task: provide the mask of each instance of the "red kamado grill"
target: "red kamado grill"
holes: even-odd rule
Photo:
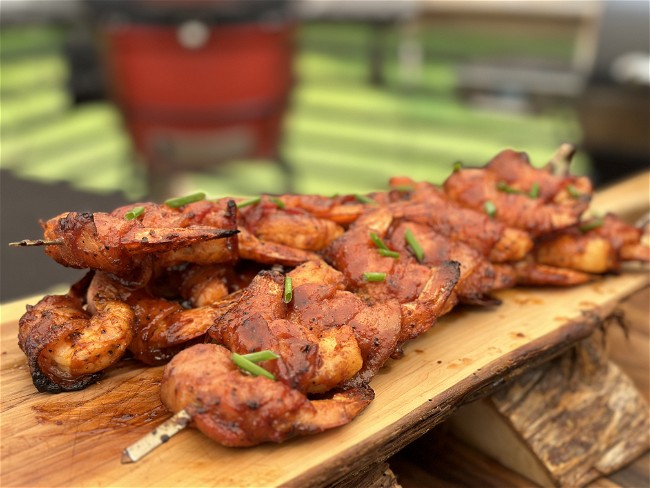
[[[238,0],[142,0],[110,1],[97,0],[88,3],[99,22],[110,94],[122,113],[136,150],[149,167],[151,174],[169,174],[178,170],[211,167],[219,163],[237,158],[274,160],[289,171],[280,153],[283,116],[287,109],[293,84],[294,24],[287,1]]]

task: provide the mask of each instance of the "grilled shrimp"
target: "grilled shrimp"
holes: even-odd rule
[[[375,301],[365,300],[355,294],[345,290],[346,282],[344,274],[321,261],[310,261],[296,268],[289,273],[294,287],[293,296],[288,312],[290,320],[295,321],[312,330],[330,332],[346,326],[351,327],[359,347],[363,363],[359,371],[343,382],[344,387],[358,386],[368,383],[379,370],[397,351],[401,335],[401,309],[398,300]],[[330,366],[324,365],[326,369]]]
[[[405,254],[409,253],[407,240],[405,236],[408,231],[413,233],[422,249],[423,253],[422,263],[429,266],[439,266],[448,261],[457,261],[460,265],[460,275],[454,290],[461,302],[480,305],[499,303],[496,299],[489,297],[490,292],[514,286],[516,282],[516,277],[511,267],[491,263],[480,253],[462,242],[449,240],[425,225],[404,221],[393,227],[390,237],[386,243],[390,248]]]
[[[239,246],[239,251],[241,258],[269,265],[273,265],[277,264],[287,266],[296,266],[306,261],[319,259],[318,254],[310,251],[290,247],[279,243],[264,241],[258,238],[251,232],[242,227],[238,236]]]
[[[235,235],[237,231],[233,227],[226,229],[207,227],[144,227],[138,219],[127,220],[104,213],[84,213],[68,212],[42,223],[45,239],[59,243],[46,246],[46,253],[56,261],[65,266],[83,269],[87,268],[109,272],[132,284],[144,285],[151,276],[153,256],[175,251],[185,247],[208,241],[214,242]],[[210,245],[219,248],[227,245],[228,239],[224,242]],[[232,257],[228,254],[227,258],[231,261]]]
[[[28,358],[28,362],[34,385],[40,391],[55,393],[82,389],[98,380],[102,372],[115,363],[123,356],[133,336],[134,314],[130,307],[121,301],[106,299],[97,299],[94,304],[95,310],[93,314],[84,309],[84,300],[83,295],[88,277],[79,284],[73,286],[67,295],[48,295],[33,306],[28,306],[27,311],[19,320],[19,345]]]
[[[413,202],[395,203],[388,206],[395,217],[426,225],[436,232],[454,241],[461,242],[479,252],[491,261],[496,263],[518,261],[527,255],[533,247],[533,241],[527,232],[507,226],[502,223],[490,218],[486,215],[470,209],[459,207],[456,203],[437,197],[423,202],[417,201]]]
[[[421,264],[405,253],[401,253],[398,259],[382,256],[370,236],[375,233],[381,240],[387,237],[394,219],[390,207],[378,207],[359,218],[344,235],[335,241],[325,251],[326,260],[343,272],[352,291],[375,301],[385,301],[395,300],[400,304],[402,328],[400,342],[413,338],[429,329],[438,317],[450,310],[457,300],[452,293],[460,274],[458,262],[447,261],[438,266],[432,267]]]
[[[306,195],[288,194],[277,197],[287,208],[295,208],[304,210],[316,217],[329,220],[341,225],[347,225],[351,223],[359,217],[364,212],[368,205],[353,195],[346,195],[329,197],[320,195]]]
[[[330,399],[310,400],[303,394],[280,381],[274,381],[265,377],[246,375],[232,362],[229,351],[223,347],[215,344],[200,344],[186,349],[173,358],[165,367],[161,387],[161,398],[164,405],[174,413],[184,409],[191,415],[194,424],[203,434],[225,446],[250,446],[265,442],[281,442],[295,436],[313,434],[346,424],[358,415],[374,398],[374,393],[367,387],[348,390],[334,394]]]
[[[202,265],[236,262],[239,256],[238,250],[237,227],[237,209],[233,200],[224,198],[217,200],[203,200],[172,208],[167,205],[161,205],[150,203],[137,203],[116,209],[111,215],[116,218],[122,218],[128,212],[139,207],[143,209],[137,219],[143,227],[151,229],[210,229],[214,232],[223,232],[222,239],[198,239],[192,242],[182,242],[182,230],[176,238],[178,242],[174,242],[174,233],[169,232],[174,244],[167,249],[157,249],[155,260],[158,267],[169,267],[185,263],[192,263]]]
[[[235,264],[198,265],[189,263],[168,268],[157,269],[152,279],[147,285],[147,289],[152,295],[181,302],[187,308],[205,306],[220,302],[229,295],[238,291],[249,285],[258,272],[265,268],[262,264],[249,261],[240,261]]]
[[[628,224],[612,214],[608,214],[603,217],[598,217],[586,220],[580,224],[540,238],[536,244],[535,251],[535,258],[538,263],[575,270],[589,273],[602,273],[619,271],[623,261],[650,261],[650,247],[642,241],[643,230]]]
[[[269,362],[268,369],[290,387],[303,392],[322,392],[332,389],[353,376],[361,369],[363,362],[360,348],[350,324],[344,321],[335,327],[323,328],[320,324],[300,322],[289,314],[291,306],[283,301],[285,277],[281,273],[272,271],[261,271],[249,286],[243,290],[235,305],[218,318],[208,332],[209,340],[227,347],[233,351],[242,354],[267,349],[272,350],[281,356],[280,360]],[[320,285],[320,292],[336,291],[336,286]],[[293,291],[300,297],[298,287]]]
[[[240,208],[240,223],[239,250],[241,258],[267,264],[279,264],[289,266],[295,266],[310,260],[318,259],[316,252],[323,248],[337,237],[343,233],[343,228],[335,222],[315,216],[303,210],[296,208],[284,208],[284,204],[278,199],[272,199],[263,195],[256,203]]]
[[[586,283],[594,279],[594,275],[589,273],[572,269],[548,265],[536,262],[531,257],[511,265],[516,276],[518,285],[531,286],[574,286]]]
[[[484,168],[461,168],[448,177],[443,186],[446,195],[452,200],[465,207],[483,212],[512,227],[528,231],[533,237],[577,224],[581,216],[588,207],[593,192],[589,179],[582,177],[552,175],[549,169],[534,169],[525,153],[520,153],[510,150],[505,150],[498,154]]]
[[[89,288],[88,295],[89,309],[93,311],[103,300],[110,299],[123,304],[131,310],[134,318],[132,325],[132,338],[128,344],[128,348],[135,358],[148,365],[164,364],[179,351],[197,342],[202,341],[207,330],[231,303],[228,299],[228,295],[210,305],[194,308],[185,308],[180,303],[152,295],[147,288],[130,288],[106,273],[97,272]]]
[[[301,209],[280,207],[275,201],[262,197],[258,204],[248,206],[240,210],[241,224],[262,241],[270,241],[293,248],[311,251],[319,251],[343,233],[344,229],[334,221],[313,215]]]

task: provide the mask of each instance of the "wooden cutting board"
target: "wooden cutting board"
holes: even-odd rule
[[[339,480],[347,474],[384,459],[449,416],[460,405],[495,390],[516,373],[540,363],[591,334],[624,298],[650,283],[647,268],[638,268],[582,286],[568,289],[518,289],[502,292],[503,305],[486,310],[458,309],[439,321],[434,328],[406,346],[404,358],[390,362],[372,382],[377,397],[353,423],[323,434],[292,440],[282,444],[233,449],[220,446],[193,429],[186,429],[136,464],[120,464],[122,450],[170,416],[159,403],[158,392],[161,368],[145,368],[126,360],[97,384],[82,391],[54,395],[38,393],[32,385],[25,358],[17,346],[17,321],[29,300],[2,306],[0,372],[1,406],[1,486],[320,486]],[[598,207],[604,201],[615,211],[617,201],[630,202],[630,195],[647,207],[648,175],[644,175],[631,186],[619,186],[595,201]]]

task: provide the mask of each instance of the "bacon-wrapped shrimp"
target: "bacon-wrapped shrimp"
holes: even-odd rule
[[[232,303],[227,295],[220,300],[204,306],[193,308],[185,308],[179,302],[152,295],[147,288],[133,288],[126,286],[107,273],[96,272],[88,291],[88,307],[91,312],[97,309],[97,304],[107,299],[117,301],[132,310],[133,319],[132,326],[132,337],[127,345],[134,357],[147,365],[159,365],[168,362],[176,353],[192,344],[202,341],[206,332],[214,322]]]
[[[581,271],[549,265],[537,262],[531,257],[511,265],[512,269],[515,274],[517,284],[525,286],[543,286],[564,287],[580,285],[592,281],[595,275]]]
[[[320,324],[301,322],[289,313],[292,306],[284,301],[285,278],[280,272],[262,271],[241,294],[235,305],[218,318],[208,332],[209,340],[227,347],[233,351],[242,354],[269,349],[282,357],[268,365],[270,371],[292,388],[305,392],[321,392],[329,390],[354,376],[362,368],[363,362],[360,349],[352,328],[348,321],[354,317],[353,311],[336,307],[328,312],[348,319],[332,327],[324,327]],[[322,284],[319,289],[335,293],[336,286]],[[298,286],[295,291],[297,297],[301,297]]]
[[[143,224],[143,218],[124,219],[125,210],[120,217],[101,212],[93,213],[68,212],[41,223],[44,233],[47,254],[62,265],[75,268],[101,270],[111,273],[132,284],[143,285],[150,279],[154,255],[160,256],[193,246],[209,242],[211,262],[222,262],[232,260],[236,257],[232,250],[232,238],[237,232],[234,217],[228,226],[221,227],[205,226],[174,226],[177,222],[166,222],[160,226],[147,226]],[[189,261],[187,252],[182,257],[183,261]]]
[[[216,200],[207,200],[203,199],[180,205],[175,205],[147,203],[136,203],[116,209],[110,214],[115,218],[120,219],[137,209],[136,219],[144,228],[159,229],[212,229],[223,234],[221,239],[207,239],[184,243],[180,238],[173,247],[156,249],[155,261],[157,267],[169,267],[185,263],[191,263],[204,265],[235,262],[239,258],[237,232],[237,211],[235,203],[232,199],[225,198]]]
[[[313,331],[322,331],[331,333],[341,327],[350,326],[360,350],[362,361],[362,365],[358,372],[342,383],[344,387],[358,386],[368,383],[379,370],[399,349],[401,337],[401,306],[397,300],[371,301],[346,290],[346,279],[344,274],[321,261],[310,261],[294,269],[288,274],[293,284],[293,298],[288,309],[289,319],[301,324]]]
[[[400,342],[411,339],[429,329],[438,317],[450,310],[457,300],[452,293],[460,275],[460,267],[457,262],[449,261],[433,268],[419,263],[407,254],[402,252],[397,258],[383,255],[372,240],[372,235],[376,235],[378,239],[385,239],[394,220],[391,210],[387,207],[379,207],[360,216],[345,234],[335,241],[325,251],[326,260],[343,273],[348,281],[350,290],[376,301],[396,300],[400,303],[402,328]]]
[[[280,381],[275,381],[263,376],[246,376],[232,361],[230,351],[216,344],[199,344],[184,350],[172,359],[164,369],[161,387],[161,398],[165,407],[174,412],[185,410],[189,413],[195,426],[205,435],[225,446],[250,446],[265,442],[281,442],[295,436],[313,434],[346,424],[359,414],[374,398],[374,393],[367,387],[346,390],[335,394],[329,399],[310,400],[303,394]]]
[[[535,236],[574,225],[579,221],[582,214],[588,208],[593,188],[586,177],[556,176],[547,168],[538,170],[531,165],[525,153],[508,150],[504,150],[492,159],[484,168],[460,168],[453,172],[443,184],[445,194],[452,200],[465,207],[480,211],[512,227],[524,230]]]
[[[618,271],[623,261],[650,261],[650,246],[642,241],[643,229],[627,224],[613,214],[609,213],[602,217],[594,217],[569,228],[542,237],[537,241],[534,254],[537,262],[548,265],[590,273],[599,274]]]
[[[462,303],[482,305],[499,303],[490,296],[491,292],[514,286],[516,282],[515,274],[510,266],[495,264],[490,263],[482,254],[460,241],[454,241],[446,238],[425,225],[407,221],[401,221],[393,227],[386,243],[390,248],[406,255],[410,252],[406,235],[409,231],[416,239],[422,250],[422,263],[428,266],[439,266],[448,261],[458,262],[460,266],[460,274],[454,292]]]
[[[478,251],[491,262],[495,263],[514,262],[522,259],[529,253],[533,246],[533,241],[527,232],[513,228],[492,219],[486,215],[473,210],[460,207],[452,202],[439,197],[429,199],[425,202],[417,201],[413,202],[395,203],[389,206],[395,217],[426,225],[436,232],[454,241],[461,242]]]
[[[277,197],[282,204],[289,208],[301,209],[319,218],[326,219],[341,225],[347,226],[359,217],[365,210],[368,204],[362,196],[348,195],[339,195],[330,197],[321,195],[308,195],[288,194]]]
[[[313,215],[300,208],[289,208],[279,199],[267,196],[263,196],[252,200],[239,202],[240,214],[239,250],[242,258],[268,264],[279,264],[289,266],[295,266],[307,261],[318,259],[316,252],[324,248],[333,240],[344,232],[343,228],[333,221]]]
[[[152,295],[181,302],[185,308],[205,306],[220,302],[229,295],[241,290],[249,285],[258,272],[265,269],[265,265],[255,262],[241,260],[234,264],[230,263],[207,265],[199,265],[188,263],[167,268],[157,269],[155,275],[147,285],[147,289]]]
[[[130,307],[121,301],[109,299],[97,299],[94,304],[95,310],[93,314],[84,309],[85,301],[84,293],[90,278],[86,277],[71,288],[67,295],[48,295],[33,306],[29,306],[19,322],[19,346],[26,355],[34,384],[39,391],[55,393],[82,389],[98,380],[103,371],[121,359],[132,339],[135,316]]]
[[[284,205],[278,206],[278,202],[267,197],[261,197],[260,202],[240,209],[241,224],[262,241],[270,241],[297,249],[312,251],[319,251],[325,247],[344,232],[343,227],[331,220],[319,217],[299,208],[288,208]]]

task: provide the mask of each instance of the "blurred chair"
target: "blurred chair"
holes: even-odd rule
[[[136,151],[146,165],[149,181],[150,198],[162,198],[172,193],[174,177],[184,172],[210,170],[225,162],[248,159],[265,159],[278,164],[286,179],[285,191],[291,188],[291,169],[281,151],[282,127],[294,83],[293,70],[295,24],[291,15],[289,2],[280,0],[89,0],[87,4],[98,28],[109,94],[120,110]]]

